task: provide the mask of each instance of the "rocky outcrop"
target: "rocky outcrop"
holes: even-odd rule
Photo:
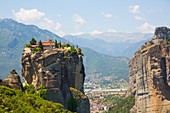
[[[139,49],[131,59],[129,62],[129,87],[126,94],[126,97],[132,94],[135,95],[135,104],[131,112],[144,113],[170,113],[170,41],[169,43],[170,35],[170,29],[165,27],[158,27],[160,28],[156,28],[155,32],[154,39],[147,42]]]
[[[84,94],[83,84],[84,84],[85,75],[83,62],[82,55],[73,55],[66,49],[53,49],[47,50],[43,52],[39,52],[34,54],[32,54],[31,49],[26,47],[27,48],[24,48],[21,62],[22,64],[22,76],[25,83],[25,85],[32,84],[37,88],[41,85],[41,84],[47,88],[47,100],[60,103],[64,105],[67,109],[67,101],[69,97],[72,97],[72,94],[70,90],[70,86],[80,91]],[[78,113],[89,113],[90,111],[89,112],[90,107],[88,98],[85,96],[87,98],[82,98],[78,99],[79,103],[79,105],[77,109]]]
[[[10,73],[5,80],[0,79],[0,85],[6,86],[17,90],[22,90],[23,92],[23,86],[21,82],[20,76],[18,74],[15,70],[16,69],[14,69],[10,71]]]
[[[10,71],[10,73],[4,81],[9,84],[10,87],[14,89],[21,90],[23,90],[23,88],[20,77],[16,71],[14,70],[16,69],[14,69]]]
[[[7,84],[4,80],[0,79],[0,85],[6,86],[11,88],[8,83]]]

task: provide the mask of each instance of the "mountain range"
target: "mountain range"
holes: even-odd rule
[[[33,37],[38,41],[40,40],[45,41],[49,40],[49,39],[61,41],[63,43],[70,43],[70,42],[64,39],[49,31],[41,29],[33,25],[27,25],[20,23],[17,22],[11,19],[0,19],[0,69],[0,78],[4,79],[9,73],[11,69],[16,69],[20,76],[21,74],[21,58],[23,49],[25,44],[28,44]],[[120,75],[124,75],[128,76],[128,68],[127,63],[128,59],[124,57],[114,57],[96,52],[94,50],[87,48],[82,48],[82,49],[84,53],[84,63],[86,71],[87,76],[91,75],[95,75],[95,73],[99,73],[106,76],[109,75],[113,75],[117,74],[118,76]]]
[[[101,53],[116,57],[120,57],[121,56],[126,57],[130,59],[133,55],[141,46],[143,44],[147,41],[153,38],[153,34],[147,33],[129,33],[109,32],[106,32],[98,34],[94,35],[88,34],[77,35],[77,36],[68,35],[61,37],[75,44],[77,44],[81,46],[82,47],[87,47],[100,53]]]
[[[129,73],[128,63],[129,59],[125,57],[115,57],[107,55],[100,53],[99,53],[88,48],[82,48],[82,50],[84,54],[84,60],[86,74],[89,76],[86,79],[86,81],[92,80],[92,78],[95,79],[99,79],[103,78],[103,81],[105,77],[110,77],[114,80],[119,80],[123,78],[124,79],[128,81]],[[111,81],[110,79],[109,81]]]
[[[38,41],[41,40],[46,41],[49,39],[56,39],[64,43],[68,43],[68,41],[64,39],[49,31],[45,30],[43,30],[33,25],[27,25],[20,23],[17,22],[11,19],[0,19],[0,58],[0,78],[6,78],[6,77],[9,73],[11,69],[16,69],[16,70],[20,75],[21,71],[21,58],[23,49],[25,44],[28,44],[33,37]]]

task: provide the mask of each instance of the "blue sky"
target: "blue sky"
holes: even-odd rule
[[[95,34],[103,32],[143,32],[147,33],[153,32],[155,27],[160,26],[165,26],[170,27],[170,0],[47,0],[5,0],[1,0],[0,9],[1,7],[0,14],[0,18],[11,18],[25,24],[33,24],[41,28],[49,30],[61,36],[67,34],[71,34],[76,35],[74,34],[88,33]]]

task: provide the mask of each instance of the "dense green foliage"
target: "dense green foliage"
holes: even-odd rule
[[[97,103],[100,104],[98,103],[106,104],[108,107],[109,105],[110,104],[114,105],[115,104],[124,98],[122,97],[124,96],[122,96],[115,94],[112,94],[108,95],[103,97],[105,98],[99,99],[101,100]]]
[[[30,47],[32,45],[30,44],[26,44],[26,47]]]
[[[135,102],[135,96],[132,95],[120,101],[114,106],[113,107],[112,109],[111,107],[111,111],[110,109],[108,113],[130,113],[130,109],[134,106]]]
[[[71,55],[75,56],[76,54],[77,56],[77,50],[73,47],[75,46],[71,46],[70,45],[71,49],[67,51],[71,53]]]
[[[77,112],[77,108],[79,104],[78,100],[74,97],[69,97],[67,101],[67,106],[69,110],[73,112]]]
[[[40,50],[43,51],[43,46],[41,40],[40,40],[38,44],[38,48],[42,49]]]
[[[30,42],[31,45],[36,45],[36,41],[37,42],[33,37],[32,40]]]
[[[47,89],[42,85],[41,84],[38,88],[38,92],[35,94],[37,95],[44,99],[46,99],[47,95]]]
[[[33,48],[32,51],[33,54],[41,51],[41,48]]]
[[[24,86],[24,90],[26,94],[34,94],[44,99],[46,99],[47,95],[47,89],[42,85],[39,86],[37,92],[36,91],[33,85],[32,84]]]
[[[68,43],[66,44],[61,45],[61,48],[68,47],[66,48],[70,47],[70,44]]]
[[[72,87],[70,87],[70,90],[73,96],[74,97],[78,99],[83,98],[85,98],[85,95],[80,91]]]
[[[32,84],[24,86],[24,90],[26,94],[34,94],[36,91],[33,85],[34,84]]]
[[[66,113],[67,111],[68,110],[64,109],[63,105],[62,105],[58,103],[54,103],[50,101],[45,100],[42,98],[33,94],[26,94],[20,90],[16,90],[3,86],[0,85],[0,113],[10,112],[17,113],[38,113]]]

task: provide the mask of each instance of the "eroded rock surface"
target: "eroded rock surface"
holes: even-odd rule
[[[85,75],[83,62],[82,55],[72,55],[65,49],[55,49],[47,50],[43,52],[39,52],[34,54],[33,55],[30,49],[31,48],[24,48],[21,62],[22,64],[22,76],[26,86],[28,84],[33,84],[37,89],[41,84],[47,88],[47,100],[48,100],[56,102],[63,104],[67,109],[67,101],[70,96],[72,96],[70,89],[70,87],[72,87],[80,91],[84,94],[83,84],[84,84]],[[87,97],[86,98],[82,98],[78,100],[79,102],[79,106],[77,109],[78,113],[89,113],[90,107],[89,101]]]
[[[156,28],[155,32],[154,39],[147,42],[139,49],[131,59],[129,62],[129,88],[128,88],[126,96],[128,96],[132,94],[135,95],[135,105],[131,111],[131,112],[144,113],[170,113],[170,41],[168,41],[170,38],[170,29],[165,27],[158,27],[160,28]]]
[[[8,83],[8,84],[11,88],[19,90],[23,90],[23,88],[20,77],[16,71],[14,70],[16,69],[14,69],[10,71],[10,73],[4,81],[7,83]]]

